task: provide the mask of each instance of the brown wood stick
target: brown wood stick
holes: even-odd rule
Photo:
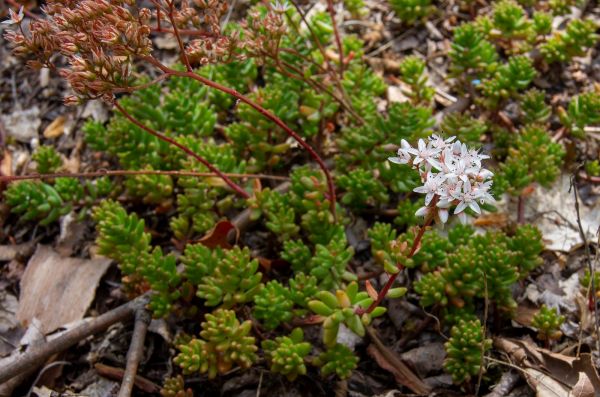
[[[145,338],[149,324],[151,320],[151,315],[145,308],[141,308],[136,312],[134,329],[129,349],[127,355],[126,367],[120,389],[117,397],[130,397],[132,392],[139,364],[143,356],[144,344]]]
[[[67,331],[60,336],[15,358],[13,361],[0,368],[0,383],[3,383],[20,374],[31,369],[31,367],[38,366],[42,364],[52,355],[65,350],[91,335],[105,330],[110,326],[116,323],[126,321],[132,318],[137,310],[147,304],[148,295],[144,295],[99,316],[96,318],[69,331]]]

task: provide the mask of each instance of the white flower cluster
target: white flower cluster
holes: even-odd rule
[[[482,213],[478,203],[496,203],[489,191],[492,183],[491,179],[493,173],[482,167],[482,161],[490,156],[480,154],[476,149],[470,149],[464,144],[452,137],[445,140],[439,136],[433,135],[426,140],[420,139],[417,148],[413,148],[406,140],[401,140],[401,146],[398,152],[398,157],[389,157],[390,162],[401,164],[408,164],[419,171],[423,185],[414,189],[415,192],[425,194],[425,205],[416,212],[417,216],[426,216],[432,211],[437,211],[433,215],[443,223],[447,222],[450,208],[455,206],[454,212],[464,224],[468,220],[464,209],[469,208],[477,214]]]

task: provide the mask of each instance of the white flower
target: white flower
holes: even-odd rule
[[[417,216],[433,216],[437,220],[443,223],[447,222],[450,213],[450,209],[454,208],[453,212],[464,224],[467,220],[467,209],[477,214],[481,213],[480,204],[494,204],[495,200],[489,192],[492,184],[492,172],[482,167],[482,160],[490,158],[475,149],[469,149],[466,145],[452,137],[445,139],[437,135],[433,135],[426,140],[420,139],[416,148],[412,147],[407,141],[403,139],[397,157],[389,157],[390,162],[401,164],[407,164],[419,171],[423,185],[412,190],[425,195],[425,205],[415,212]]]
[[[398,157],[389,157],[388,160],[394,163],[399,164],[408,164],[411,159],[411,156],[407,149],[411,149],[410,145],[406,140],[402,139],[401,142],[401,147],[397,150]]]
[[[9,25],[17,24],[21,22],[23,20],[24,16],[24,8],[25,7],[21,6],[18,13],[16,13],[11,9],[9,7],[9,14],[10,18],[8,20],[1,22],[2,24]]]
[[[440,148],[434,148],[431,144],[426,144],[424,140],[420,139],[418,142],[418,149],[411,148],[406,150],[409,153],[415,155],[415,160],[414,158],[413,164],[418,164],[424,161],[437,168],[441,170],[441,165],[438,159],[437,160],[438,154],[443,150]]]
[[[468,207],[478,214],[482,213],[476,200],[477,198],[476,194],[472,189],[471,183],[468,181],[463,183],[462,187],[462,192],[457,192],[453,197],[458,200],[458,204],[455,209],[454,214],[457,214],[464,211]]]
[[[426,194],[425,201],[426,207],[430,203],[434,196],[439,190],[441,188],[445,178],[443,174],[440,173],[436,174],[429,172],[427,174],[427,178],[423,186],[420,186],[412,190],[418,193]]]

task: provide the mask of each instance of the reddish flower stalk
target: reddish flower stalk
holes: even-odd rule
[[[333,4],[333,0],[328,0],[328,11],[330,15],[332,22],[336,44],[338,48],[339,56],[339,69],[340,79],[343,79],[344,67],[344,56],[343,47],[340,36],[339,31],[335,19],[335,12]]]
[[[0,183],[9,183],[17,181],[35,179],[39,180],[61,178],[93,178],[105,176],[127,176],[150,175],[166,175],[176,177],[212,177],[217,174],[209,172],[180,171],[174,170],[99,170],[99,171],[76,173],[57,173],[39,174],[17,175],[12,176],[0,175]],[[285,181],[290,178],[280,176],[261,174],[227,173],[223,173],[231,178],[244,178],[265,179]]]
[[[129,121],[150,134],[178,148],[203,164],[211,171],[224,180],[226,184],[232,188],[235,192],[244,198],[248,198],[251,196],[241,187],[230,179],[227,175],[220,171],[204,158],[185,146],[171,138],[153,129],[148,127],[136,119],[128,112],[116,101],[114,101],[114,105]]]
[[[290,136],[296,140],[303,148],[307,150],[325,174],[327,181],[330,203],[330,209],[335,218],[336,194],[332,176],[323,160],[313,148],[299,135],[289,127],[278,117],[266,109],[249,98],[240,93],[236,90],[225,86],[192,72],[182,71],[178,71],[167,67],[151,56],[144,57],[144,59],[160,69],[165,73],[170,75],[190,78],[198,81],[210,87],[228,94],[253,108],[266,118],[270,120],[285,131]]]
[[[400,271],[404,269],[404,265],[400,263],[397,264],[398,272],[389,275],[389,279],[379,293],[377,297],[373,303],[366,309],[360,308],[356,309],[356,313],[360,315],[366,313],[371,313],[383,300],[386,296],[389,290],[392,286],[396,279],[400,273]],[[409,252],[408,257],[409,259],[413,257],[417,250],[420,245],[423,236],[427,228],[431,223],[433,219],[433,216],[428,216],[425,221],[423,225],[421,225],[418,232],[413,241],[413,244]],[[436,203],[432,201],[432,206],[436,206]]]

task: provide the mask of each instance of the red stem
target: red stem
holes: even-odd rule
[[[600,176],[592,176],[582,171],[582,172],[578,173],[581,178],[586,180],[592,183],[600,183]]]
[[[100,171],[76,173],[60,173],[38,174],[19,175],[13,176],[0,175],[0,183],[10,183],[15,181],[37,179],[50,179],[67,177],[70,178],[92,178],[106,176],[127,176],[150,175],[165,175],[177,177],[212,177],[216,175],[211,172],[196,172],[192,171],[164,170],[98,170]],[[287,177],[262,174],[225,173],[228,177],[235,178],[245,178],[266,179],[286,181]]]
[[[360,308],[356,310],[357,314],[371,313],[383,300],[387,294],[387,293],[400,273],[400,272],[404,267],[401,263],[397,263],[398,272],[390,275],[388,280],[382,289],[378,294],[377,299],[365,310]],[[416,252],[419,246],[421,240],[427,228],[431,223],[433,219],[433,216],[428,216],[424,224],[420,228],[418,233],[413,241],[413,244],[407,258],[412,258]],[[434,207],[435,203],[432,202]]]
[[[180,35],[188,36],[211,37],[216,37],[215,34],[207,31],[191,29],[177,29]],[[158,26],[155,28],[151,28],[152,33],[166,33],[175,34],[174,30]]]
[[[167,3],[169,7],[168,18],[171,23],[175,37],[176,37],[185,66],[188,72],[192,72],[193,69],[191,65],[186,51],[177,26],[174,19],[174,8],[173,1],[168,1]]]
[[[517,222],[518,224],[522,224],[524,223],[525,213],[525,197],[522,193],[518,198],[518,205]]]
[[[241,196],[246,199],[250,197],[250,195],[234,182],[226,175],[220,171],[204,158],[185,146],[179,143],[173,139],[165,135],[146,126],[136,119],[130,114],[116,101],[114,101],[114,105],[129,121],[150,134],[172,145],[177,147],[204,165],[211,171],[216,174],[225,181],[225,183]]]
[[[314,149],[303,138],[290,128],[278,117],[263,107],[253,101],[236,90],[225,86],[192,72],[186,71],[178,71],[167,67],[151,56],[143,58],[166,73],[170,75],[191,78],[200,82],[210,87],[226,93],[245,103],[257,111],[266,118],[270,120],[285,131],[288,135],[294,138],[303,148],[307,150],[313,159],[315,160],[326,176],[330,201],[330,209],[335,219],[336,213],[336,194],[333,179],[327,167],[322,159]]]
[[[333,4],[333,0],[328,0],[328,11],[330,15],[332,22],[336,44],[338,48],[339,56],[339,69],[340,79],[343,79],[344,67],[344,57],[343,48],[341,40],[335,19],[335,12]]]

